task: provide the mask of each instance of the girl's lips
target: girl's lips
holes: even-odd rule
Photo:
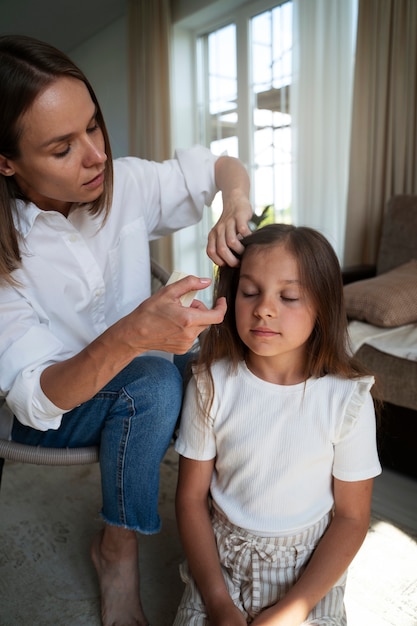
[[[251,331],[255,336],[260,337],[272,337],[277,335],[278,333],[267,328],[255,328]]]

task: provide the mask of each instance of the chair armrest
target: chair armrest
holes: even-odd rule
[[[354,282],[374,277],[376,276],[376,265],[363,265],[351,266],[342,268],[342,277],[344,285]]]

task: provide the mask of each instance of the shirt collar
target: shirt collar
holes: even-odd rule
[[[37,217],[42,211],[33,203],[18,199],[16,202],[16,212],[13,213],[13,218],[15,227],[22,237],[26,238],[30,232]]]

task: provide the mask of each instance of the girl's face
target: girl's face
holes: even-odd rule
[[[55,210],[67,215],[72,203],[88,203],[97,199],[104,189],[104,168],[107,157],[104,151],[104,137],[96,121],[96,109],[86,86],[82,81],[69,77],[63,77],[58,79],[38,95],[33,104],[20,120],[21,136],[19,143],[20,156],[15,160],[2,159],[0,172],[6,175],[14,175],[19,187],[26,197],[45,210]]]
[[[295,384],[305,379],[305,345],[313,330],[316,317],[316,310],[308,294],[302,289],[297,261],[283,244],[250,248],[243,257],[235,302],[237,331],[241,339],[248,348],[247,365],[254,373],[265,380],[279,384]]]

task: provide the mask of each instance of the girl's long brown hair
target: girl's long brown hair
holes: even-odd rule
[[[82,81],[86,86],[96,107],[97,112],[96,117],[99,126],[103,133],[107,158],[105,166],[105,188],[103,194],[89,206],[88,210],[94,215],[103,214],[104,220],[110,209],[113,190],[113,169],[110,143],[103,116],[96,96],[88,80],[79,68],[63,53],[50,45],[32,38],[18,35],[14,36],[0,36],[0,155],[10,159],[16,159],[20,157],[19,144],[21,129],[20,122],[24,113],[29,109],[40,92],[61,77],[71,77]],[[27,200],[16,184],[14,178],[0,175],[0,279],[12,283],[10,273],[19,266],[21,260],[18,237],[13,220],[17,199]]]
[[[336,254],[327,239],[317,231],[308,227],[300,227],[284,224],[270,224],[244,238],[241,242],[245,249],[240,258],[240,262],[249,251],[283,244],[295,258],[299,267],[301,286],[309,295],[317,312],[315,324],[306,346],[306,377],[321,377],[327,374],[338,375],[347,378],[355,378],[369,373],[352,356],[349,348],[347,329],[347,317],[344,305],[342,274]],[[219,325],[210,327],[201,339],[201,347],[197,357],[195,372],[208,377],[211,390],[204,401],[205,413],[209,411],[213,396],[213,383],[211,375],[211,366],[220,359],[227,359],[233,371],[245,357],[246,349],[237,332],[235,316],[235,302],[240,273],[240,265],[236,267],[223,266],[217,269],[214,286],[214,302],[221,296],[226,297],[228,308],[223,322]],[[274,271],[270,266],[267,271]]]

